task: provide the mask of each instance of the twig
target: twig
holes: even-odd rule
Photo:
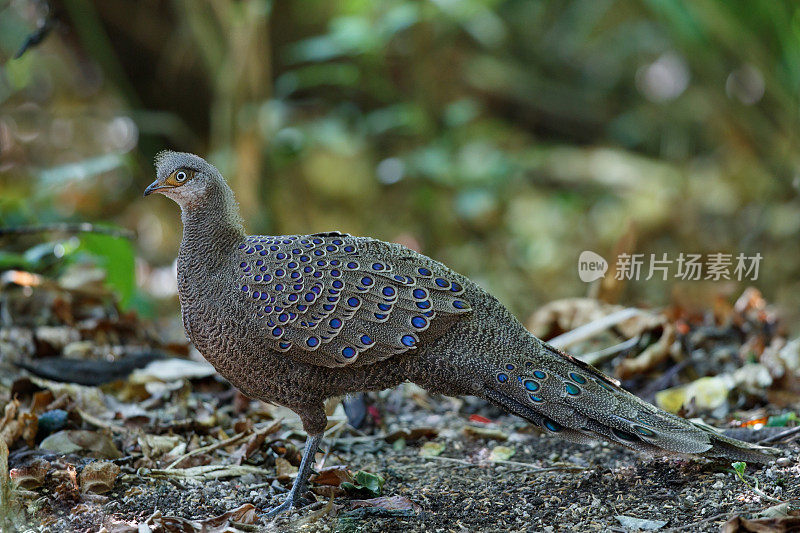
[[[101,419],[87,413],[80,408],[76,408],[76,410],[83,420],[94,426],[110,430],[110,431],[118,433],[125,433],[129,431],[127,428],[106,422]]]
[[[24,235],[40,233],[66,233],[70,234],[81,233],[97,233],[130,240],[136,240],[136,233],[126,228],[116,228],[99,226],[89,223],[55,223],[54,224],[27,226],[5,227],[0,227],[0,237],[11,235]]]
[[[617,344],[598,351],[588,353],[580,356],[581,360],[591,365],[596,366],[619,353],[629,349],[637,345],[641,338],[639,335]]]
[[[796,426],[798,427],[791,428],[766,438],[761,440],[756,444],[763,445],[768,444],[783,440],[788,437],[792,437],[800,433],[800,426]]]
[[[205,465],[196,467],[182,468],[177,468],[169,470],[165,469],[157,469],[139,472],[139,475],[158,479],[191,479],[195,478],[202,479],[217,479],[227,477],[235,477],[247,474],[259,474],[267,476],[274,476],[274,472],[265,469],[247,465]]]
[[[325,505],[320,509],[313,512],[302,518],[296,523],[293,525],[299,530],[305,529],[311,524],[317,521],[324,516],[330,513],[334,508],[334,499],[332,495]]]
[[[282,422],[282,419],[278,419],[271,425],[261,430],[250,433],[249,431],[244,431],[230,438],[202,447],[196,449],[186,453],[168,465],[164,470],[165,471],[173,469],[177,464],[190,457],[205,452],[212,451],[216,449],[236,443],[248,436],[253,435],[257,435],[262,433],[267,434],[278,428]]]
[[[635,308],[626,308],[579,327],[549,340],[548,344],[560,349],[568,348],[567,347],[590,338],[598,333],[645,312]]]
[[[325,434],[330,434],[331,438],[330,444],[327,449],[323,457],[319,463],[319,468],[323,468],[337,440],[347,424],[347,418],[336,423],[335,425],[325,432]]]

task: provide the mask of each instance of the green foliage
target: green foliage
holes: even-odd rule
[[[765,494],[759,487],[759,482],[757,478],[753,476],[746,476],[745,472],[747,465],[745,462],[735,462],[730,464],[732,465],[735,474],[744,485],[750,490],[759,496],[764,500],[780,504],[786,503],[781,500]],[[746,478],[750,477],[753,481],[752,483]]]
[[[251,231],[282,234],[338,229],[411,244],[476,279],[523,316],[544,301],[588,291],[574,274],[578,254],[587,248],[608,256],[631,226],[638,237],[636,252],[674,255],[682,251],[762,253],[765,259],[758,284],[769,300],[800,309],[800,264],[796,132],[800,83],[800,5],[790,0],[471,0],[423,3],[413,0],[268,2],[251,0],[227,4],[205,0],[141,5],[126,26],[118,2],[99,8],[92,1],[70,0],[63,16],[94,61],[89,69],[79,64],[57,32],[18,61],[5,62],[0,78],[0,132],[10,132],[8,178],[0,177],[3,198],[13,195],[12,213],[0,213],[0,222],[109,219],[130,228],[141,222],[159,236],[139,250],[157,264],[173,260],[177,233],[174,211],[137,196],[152,179],[151,155],[166,146],[200,152],[215,162],[232,183]],[[21,7],[8,7],[0,18],[0,52],[9,58],[35,24]],[[669,298],[671,282],[628,283],[628,299],[660,304]],[[132,123],[138,136],[118,143]],[[159,65],[144,76],[143,64]]]
[[[375,497],[380,496],[385,480],[381,475],[358,470],[353,477],[353,483],[347,482],[341,483],[341,487],[348,492],[362,495],[366,494],[370,497]]]
[[[790,422],[796,422],[800,419],[795,412],[791,411],[780,415],[774,415],[769,417],[766,426],[769,427],[784,427],[788,426]]]
[[[30,263],[27,260],[24,254],[17,253],[3,250],[0,250],[0,271],[13,269],[32,270]]]
[[[105,274],[105,284],[117,297],[121,307],[126,308],[134,302],[138,308],[146,309],[146,301],[136,298],[135,273],[135,253],[132,243],[127,238],[95,233],[81,233],[79,236],[63,239],[38,243],[21,252],[10,250],[0,250],[0,271],[15,269],[23,270],[55,277],[59,277],[71,267],[91,265],[101,268]]]
[[[133,246],[127,239],[106,235],[88,233],[80,235],[80,244],[75,252],[89,254],[90,258],[106,271],[106,285],[118,295],[121,307],[126,308],[130,302],[135,290],[135,258]]]

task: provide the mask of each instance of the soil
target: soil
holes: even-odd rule
[[[393,398],[402,397],[399,414],[386,413],[391,428],[421,426],[439,429],[433,441],[445,444],[440,456],[425,457],[419,453],[426,438],[400,446],[377,436],[349,436],[344,431],[338,439],[326,439],[322,447],[329,452],[324,466],[340,464],[352,469],[377,473],[385,478],[383,496],[401,496],[419,505],[419,512],[386,510],[377,508],[350,510],[352,497],[325,498],[317,495],[318,502],[270,520],[262,512],[280,503],[290,483],[280,484],[270,476],[252,473],[238,478],[207,481],[182,480],[173,482],[148,478],[123,460],[123,474],[112,493],[60,505],[42,489],[40,496],[49,502],[37,511],[35,529],[51,531],[96,531],[105,526],[111,532],[115,524],[144,522],[156,509],[163,515],[202,520],[249,503],[258,508],[256,524],[239,526],[244,530],[330,532],[436,531],[629,531],[616,516],[667,522],[661,530],[718,531],[726,520],[737,515],[753,515],[775,504],[756,494],[736,476],[730,465],[683,458],[654,458],[602,443],[582,446],[532,432],[530,427],[478,400],[456,401],[441,397],[427,398],[425,409],[408,399],[409,395],[394,391]],[[800,499],[800,466],[792,459],[765,466],[748,465],[747,475],[766,495],[784,501]],[[465,426],[503,430],[509,438],[503,440],[489,440],[464,433]],[[488,462],[489,452],[500,444],[516,451],[507,463]],[[474,413],[493,419],[492,425],[468,421]],[[798,445],[784,446],[787,456],[797,457]],[[293,432],[292,444],[302,447],[302,435]]]

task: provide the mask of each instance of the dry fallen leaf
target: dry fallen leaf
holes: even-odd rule
[[[6,404],[4,411],[4,415],[0,421],[0,439],[4,440],[9,448],[18,438],[22,438],[29,446],[33,447],[34,441],[38,428],[38,418],[33,414],[29,412],[19,412],[20,401],[15,399]]]
[[[97,461],[87,464],[79,476],[81,491],[85,493],[89,492],[99,494],[111,491],[115,485],[116,479],[120,471],[120,467],[113,463],[106,461]]]
[[[85,451],[94,452],[103,457],[111,459],[117,459],[123,456],[108,436],[100,432],[84,430],[63,430],[49,436],[41,442],[39,447],[42,449],[64,454],[73,453],[81,451]]]
[[[504,441],[509,437],[507,433],[499,429],[470,425],[466,425],[463,430],[464,435],[471,438]]]
[[[294,466],[287,460],[281,457],[277,457],[275,462],[276,470],[276,477],[280,480],[287,480],[297,475],[298,468]]]
[[[655,531],[661,529],[667,524],[667,520],[659,520],[645,519],[622,515],[617,515],[616,518],[625,529],[631,531]]]
[[[39,487],[44,483],[46,475],[50,466],[49,462],[39,459],[35,459],[29,464],[23,467],[12,469],[9,475],[16,485],[24,489],[33,489]]]
[[[445,447],[445,443],[430,441],[432,442],[427,442],[420,448],[419,455],[423,457],[434,457],[440,455],[444,451]]]
[[[676,338],[675,329],[671,324],[665,323],[663,327],[663,331],[659,340],[647,347],[642,353],[635,357],[622,360],[616,370],[617,377],[624,380],[632,378],[636,376],[643,375],[669,359],[670,351]]]
[[[243,444],[231,455],[231,459],[234,464],[241,464],[243,460],[247,459],[257,452],[262,447],[268,433],[258,432],[250,436],[247,442]]]
[[[138,437],[137,441],[141,448],[145,458],[155,458],[165,454],[170,451],[183,442],[180,437],[172,435],[157,435],[143,434]]]
[[[33,394],[33,399],[31,407],[31,412],[37,414],[45,412],[47,407],[55,400],[54,394],[49,390],[42,391],[38,391]]]
[[[213,376],[216,372],[213,366],[205,361],[196,361],[174,358],[169,359],[157,360],[150,363],[144,368],[135,370],[129,377],[130,383],[146,383],[154,381],[167,382],[176,381],[186,379],[200,379]]]
[[[389,496],[387,497],[381,497],[363,500],[354,500],[350,502],[350,508],[354,509],[370,507],[374,507],[392,511],[413,511],[414,514],[418,514],[421,510],[420,506],[414,502],[402,496]]]
[[[175,516],[163,516],[160,511],[156,511],[145,521],[139,524],[135,522],[119,521],[111,517],[105,522],[105,530],[111,533],[138,533],[142,531],[180,533],[241,533],[240,529],[236,528],[233,524],[254,524],[256,520],[256,508],[251,504],[245,504],[237,508],[218,516],[202,520],[191,520]]]
[[[796,516],[792,516],[780,518],[755,519],[751,520],[738,516],[727,521],[721,528],[721,533],[787,533],[800,531],[800,517]]]
[[[515,453],[515,449],[510,447],[504,446],[495,446],[489,455],[489,460],[493,462],[502,461],[508,461]]]
[[[392,443],[402,438],[407,442],[412,442],[423,438],[432,439],[438,436],[439,432],[437,428],[429,427],[418,427],[416,428],[396,430],[385,437],[386,442]]]
[[[80,501],[80,495],[76,469],[74,465],[70,463],[55,461],[51,465],[55,467],[51,474],[51,478],[56,484],[53,493],[57,499],[64,503],[75,503]]]
[[[319,485],[338,486],[343,482],[353,482],[353,477],[351,472],[344,466],[337,465],[323,468],[319,470],[317,474],[310,479],[311,482]]]

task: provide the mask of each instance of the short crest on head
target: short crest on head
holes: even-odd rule
[[[158,178],[163,178],[171,174],[176,170],[180,168],[186,168],[200,173],[221,176],[218,170],[212,165],[200,157],[191,153],[181,152],[176,152],[168,150],[163,150],[156,155],[154,161]]]

